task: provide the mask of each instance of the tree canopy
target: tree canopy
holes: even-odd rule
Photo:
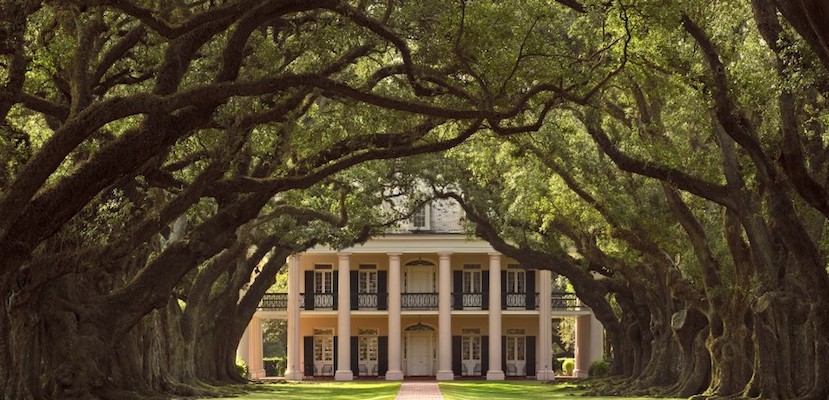
[[[0,382],[5,398],[119,398],[157,394],[206,395],[205,385],[235,381],[234,350],[250,317],[287,256],[321,243],[343,248],[366,240],[407,215],[382,206],[401,190],[415,197],[415,182],[429,182],[429,196],[456,199],[467,211],[471,231],[528,267],[550,269],[566,277],[604,325],[613,348],[613,381],[605,391],[706,397],[827,398],[829,375],[829,296],[824,229],[829,214],[826,133],[829,50],[828,7],[820,1],[684,2],[616,1],[479,1],[73,0],[58,2],[0,1],[0,287],[6,304],[0,316]]]
[[[757,1],[750,4],[723,3],[674,5],[642,3],[616,5],[626,12],[630,41],[625,68],[585,103],[571,102],[552,111],[537,131],[514,136],[481,135],[443,155],[453,173],[431,177],[436,196],[454,198],[464,205],[476,232],[501,252],[533,267],[551,269],[570,278],[577,293],[603,323],[613,347],[613,371],[624,378],[611,381],[604,392],[680,396],[772,398],[822,398],[826,396],[826,337],[827,275],[824,201],[827,184],[826,98],[827,70],[814,37],[806,39],[785,5]],[[820,6],[812,3],[804,14],[814,18]]]

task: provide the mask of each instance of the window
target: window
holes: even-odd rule
[[[506,352],[508,361],[524,361],[525,357],[525,349],[526,337],[522,336],[507,336],[506,340],[507,344]]]
[[[334,346],[333,329],[314,329],[314,359],[315,375],[333,375]]]
[[[482,293],[481,272],[479,264],[465,264],[463,274],[463,293]]]
[[[462,359],[465,361],[479,361],[481,354],[481,336],[462,336]]]
[[[361,336],[359,339],[359,345],[360,351],[359,360],[363,362],[370,361],[377,361],[378,340],[377,336]]]
[[[463,366],[462,367],[462,375],[469,376],[481,374],[481,342],[480,329],[462,329],[461,354]]]
[[[412,229],[419,230],[426,230],[430,228],[429,220],[430,216],[429,209],[429,204],[422,206],[415,210],[411,217],[411,225]]]
[[[506,272],[506,289],[507,293],[526,293],[526,275],[525,271],[521,270],[508,269]]]
[[[333,270],[314,270],[315,287],[315,293],[333,293]]]
[[[505,280],[504,285],[506,290],[505,299],[506,306],[509,307],[525,308],[526,304],[526,293],[527,289],[526,284],[526,271],[518,264],[509,264],[505,273]]]
[[[372,372],[376,376],[376,369],[375,364],[378,359],[378,329],[359,329],[359,358],[360,363],[365,363],[369,364],[369,368],[366,368],[366,372]]]
[[[505,347],[507,369],[506,374],[509,376],[517,376],[525,374],[526,362],[526,333],[524,329],[507,329],[506,336],[506,349]]]
[[[378,289],[378,273],[374,264],[362,264],[359,266],[358,293],[363,294],[370,294],[377,293]]]
[[[314,268],[314,284],[313,303],[315,309],[330,309],[334,307],[334,277],[332,264],[317,264]]]

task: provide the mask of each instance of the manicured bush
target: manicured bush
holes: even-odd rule
[[[244,360],[240,359],[237,358],[236,363],[237,370],[241,377],[246,378],[247,378],[248,368],[248,366]]]
[[[589,377],[604,377],[608,375],[610,371],[610,363],[604,359],[593,362],[588,371]]]
[[[575,360],[572,358],[565,358],[562,362],[562,369],[565,376],[572,376],[575,368]]]

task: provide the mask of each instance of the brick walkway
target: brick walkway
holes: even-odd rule
[[[395,400],[443,400],[444,398],[438,386],[437,382],[406,382],[404,381],[401,386]]]

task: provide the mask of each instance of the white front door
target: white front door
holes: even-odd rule
[[[433,362],[432,358],[433,351],[432,347],[433,341],[431,333],[409,333],[407,336],[406,346],[407,368],[407,375],[412,376],[429,376],[434,375],[432,370]]]

